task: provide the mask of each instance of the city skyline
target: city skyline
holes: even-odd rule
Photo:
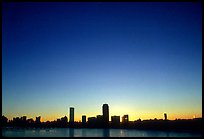
[[[121,117],[127,114],[130,121],[137,119],[163,119],[164,113],[168,113],[168,119],[173,120],[177,118],[184,119],[190,119],[194,117],[202,117],[202,8],[201,3],[183,2],[157,2],[153,3],[149,2],[125,2],[121,3],[93,2],[88,3],[80,2],[59,2],[54,3],[44,2],[21,2],[2,2],[2,114],[10,119],[17,116],[26,115],[29,117],[41,116],[42,121],[52,121],[56,118],[66,116],[69,118],[67,108],[74,106],[74,120],[79,121],[82,115],[89,117],[95,116],[102,113],[101,109],[101,104],[108,104],[110,109],[109,116],[109,121],[114,114]]]
[[[139,118],[132,121],[129,120],[129,118],[128,114],[123,115],[122,117],[117,115],[110,115],[111,119],[111,120],[107,117],[109,114],[109,108],[108,104],[103,104],[102,109],[102,115],[98,114],[96,116],[88,117],[85,115],[81,115],[81,120],[77,121],[74,120],[74,107],[69,107],[69,114],[59,118],[59,117],[56,119],[52,121],[46,120],[48,121],[40,121],[43,119],[41,119],[42,117],[41,116],[37,116],[35,121],[36,123],[45,122],[50,122],[57,121],[61,119],[62,121],[65,117],[66,118],[65,123],[68,123],[73,125],[75,121],[76,122],[87,123],[91,121],[91,118],[94,118],[98,120],[102,120],[102,124],[101,122],[100,124],[106,127],[109,127],[109,124],[110,122],[114,124],[115,123],[125,123],[139,121],[143,120]],[[34,118],[28,118],[28,117],[24,115],[24,116],[17,117],[13,117],[13,119],[8,119],[7,123],[13,121],[17,119],[21,119],[23,121],[28,121]],[[167,118],[167,113],[164,113],[164,117],[161,119],[156,118],[158,117],[147,119],[143,119],[144,121],[147,120],[162,120],[166,121],[170,119]],[[173,120],[185,120],[183,119],[177,118]],[[201,117],[194,117],[191,119],[199,118],[203,118]],[[5,117],[4,114],[3,117]]]
[[[122,116],[122,120],[120,120],[120,116],[115,115],[111,116],[110,120],[108,119],[109,111],[110,110],[108,104],[103,104],[102,107],[102,114],[103,115],[99,114],[93,117],[87,117],[87,121],[86,119],[86,115],[82,115],[82,120],[78,121],[74,121],[74,107],[69,107],[69,111],[70,121],[67,116],[55,119],[54,121],[41,121],[41,116],[37,116],[35,122],[33,118],[28,118],[27,120],[27,116],[15,117],[13,117],[13,120],[8,120],[8,118],[4,116],[3,115],[1,119],[2,123],[2,127],[5,128],[9,127],[9,128],[13,127],[24,128],[45,128],[49,131],[49,128],[62,128],[79,129],[83,128],[90,129],[101,129],[101,128],[106,130],[113,129],[149,129],[153,130],[172,131],[195,131],[200,132],[201,130],[202,121],[202,117],[189,119],[181,119],[169,120],[166,112],[164,115],[163,119],[156,119],[158,118],[141,120],[140,118],[130,122],[128,114],[126,114]]]
[[[30,118],[27,119],[27,116],[15,117],[13,117],[13,120],[8,120],[8,118],[4,116],[1,117],[2,126],[3,130],[12,130],[8,132],[14,131],[16,127],[17,128],[22,130],[27,129],[39,130],[43,129],[44,131],[49,132],[50,129],[56,129],[58,128],[62,130],[66,130],[68,129],[69,131],[80,130],[84,129],[85,130],[91,130],[95,129],[100,130],[104,130],[104,134],[102,134],[106,137],[110,137],[110,132],[109,130],[115,129],[115,130],[119,129],[121,133],[122,131],[120,130],[126,129],[126,133],[129,129],[135,129],[134,132],[139,132],[136,130],[149,130],[154,131],[155,129],[158,133],[158,131],[175,132],[175,131],[180,132],[184,132],[188,131],[190,133],[202,133],[202,121],[202,117],[189,119],[181,119],[169,120],[167,117],[167,113],[164,113],[164,118],[162,119],[156,119],[158,118],[144,120],[138,119],[133,121],[129,121],[129,117],[128,114],[124,115],[123,114],[122,121],[120,121],[120,116],[111,116],[111,120],[108,119],[109,111],[110,110],[108,104],[103,104],[102,107],[102,115],[97,115],[93,117],[87,117],[88,120],[86,120],[86,115],[82,115],[82,120],[74,122],[74,107],[70,107],[69,112],[70,118],[69,122],[67,116],[62,117],[57,119],[53,121],[44,121],[46,122],[41,121],[41,116],[36,117],[36,118],[35,122],[34,119]],[[74,136],[74,132],[69,132],[69,136],[73,137]],[[82,134],[82,136],[86,136],[86,134]]]
[[[167,117],[167,113],[164,112],[163,114],[163,118],[154,117],[147,119],[136,118],[132,120],[129,120],[129,116],[126,112],[124,115],[115,115],[117,114],[110,115],[109,112],[109,105],[107,104],[103,104],[102,108],[102,112],[99,114],[94,115],[96,116],[88,116],[88,118],[86,114],[81,115],[81,119],[77,120],[73,120],[75,119],[74,116],[75,115],[74,112],[75,108],[72,106],[73,107],[69,107],[68,112],[69,110],[68,114],[61,117],[57,117],[53,120],[42,120],[42,118],[41,116],[37,116],[36,119],[36,121],[40,122],[53,121],[58,121],[56,120],[65,117],[67,117],[67,122],[71,123],[72,125],[75,122],[81,122],[85,121],[88,122],[88,119],[91,118],[95,117],[96,119],[99,116],[103,116],[103,118],[105,117],[104,121],[102,121],[106,124],[107,124],[106,121],[110,122],[114,121],[119,118],[120,123],[121,122],[136,121],[140,119],[141,120],[155,120],[153,119],[162,120],[171,120],[184,119],[182,118],[168,119]],[[16,116],[12,117],[12,119],[7,119],[12,121],[15,118],[24,118],[33,119],[33,117],[29,117],[29,118],[24,114],[23,116]],[[191,119],[198,118],[202,118],[202,116],[200,117],[195,117],[195,114],[194,117],[190,118],[183,118],[186,119]],[[107,116],[109,117],[107,120]],[[1,115],[4,116],[6,115]]]

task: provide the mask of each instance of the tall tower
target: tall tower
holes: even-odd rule
[[[86,124],[86,115],[82,115],[82,123],[83,125]]]
[[[109,108],[108,104],[103,104],[103,108],[102,106],[103,112],[103,122],[105,127],[108,127],[109,125]]]
[[[68,122],[73,123],[74,123],[74,107],[70,107],[70,119],[69,117],[70,121]]]
[[[164,113],[164,118],[165,122],[167,119],[167,115],[168,114]]]

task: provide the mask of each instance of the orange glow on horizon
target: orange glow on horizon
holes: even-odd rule
[[[180,115],[182,114],[178,115],[174,116],[175,115],[169,115],[169,117],[167,112],[167,118],[168,120],[183,119],[189,119],[198,118],[202,118],[202,114],[198,114],[194,115],[196,114],[192,115],[194,114],[190,115],[192,114],[188,115]],[[147,116],[147,115],[135,118],[134,117],[136,116],[130,115],[129,116],[129,121],[134,121],[139,119],[140,118],[142,120],[156,119],[164,119],[164,117],[163,115],[161,116],[162,115],[158,116],[154,116],[154,117],[151,115]],[[63,117],[65,116],[57,116],[56,118],[50,117],[52,116],[46,117],[42,117],[41,115],[41,122],[51,121],[55,121],[59,118],[60,119]],[[74,120],[77,122],[82,121],[82,120],[81,116],[75,116]],[[5,115],[8,119],[9,120],[13,120],[14,117],[20,117],[22,116],[7,117],[5,114],[4,117]],[[88,122],[88,117],[94,117],[94,115],[86,115],[86,119]],[[32,118],[37,116],[35,116],[31,117],[27,117],[27,119],[33,119],[35,122],[35,118]],[[122,116],[124,115],[118,115],[116,116],[120,116],[120,120],[122,123]],[[111,116],[115,116],[114,115],[110,115],[109,117],[109,121],[111,121]],[[69,117],[66,115],[68,117],[68,121],[69,121]],[[95,116],[96,118],[96,115]]]
[[[202,117],[202,111],[195,109],[192,111],[189,109],[182,109],[182,111],[179,109],[172,108],[168,108],[168,112],[167,110],[150,109],[145,107],[138,107],[130,105],[122,105],[114,103],[109,105],[109,121],[111,121],[111,116],[120,116],[120,121],[122,121],[122,116],[126,114],[128,114],[129,118],[129,121],[134,121],[139,119],[144,120],[155,119],[164,119],[164,113],[168,114],[167,115],[167,119],[171,120],[180,119],[189,119],[198,118]],[[13,117],[16,117],[27,116],[27,119],[31,119],[31,117],[34,121],[36,120],[36,116],[41,116],[41,122],[52,121],[56,121],[57,119],[61,119],[62,117],[67,116],[69,122],[69,107],[67,111],[63,109],[56,109],[54,114],[53,111],[49,109],[49,110],[36,113],[22,113],[24,114],[16,113],[10,113],[4,114],[9,120],[13,120]],[[84,109],[78,106],[75,106],[74,117],[74,121],[82,121],[82,115],[86,115],[86,119],[88,122],[88,117],[95,117],[98,115],[102,115],[102,107],[101,105],[97,105],[95,106],[85,107],[88,109]]]

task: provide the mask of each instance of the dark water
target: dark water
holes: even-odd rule
[[[3,128],[2,131],[2,136],[7,137],[201,137],[202,135],[198,133],[194,133],[176,132],[171,132],[157,131],[145,130],[125,129],[85,129],[87,128],[79,129],[64,128],[36,129],[30,129],[10,128]]]

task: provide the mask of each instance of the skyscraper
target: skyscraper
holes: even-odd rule
[[[103,122],[105,127],[108,127],[109,125],[109,108],[108,104],[103,104]]]
[[[73,123],[74,123],[74,107],[70,107],[70,119],[69,117],[70,121],[68,122]]]
[[[86,115],[82,115],[82,124],[85,125],[86,123]]]
[[[167,119],[167,115],[168,114],[164,113],[164,118],[165,122]]]

